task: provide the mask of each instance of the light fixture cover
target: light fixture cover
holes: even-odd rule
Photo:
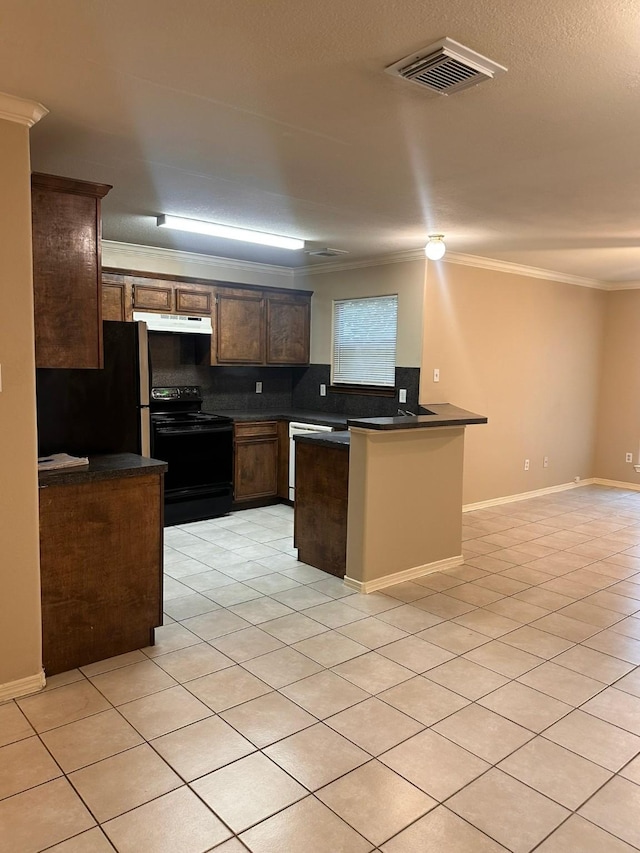
[[[214,223],[169,215],[159,215],[157,219],[157,226],[178,230],[252,243],[290,250],[298,250],[303,249],[305,244],[304,240]]]
[[[440,260],[445,255],[446,247],[443,234],[431,234],[425,248],[425,254],[428,259],[433,260]]]

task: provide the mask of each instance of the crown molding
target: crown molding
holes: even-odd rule
[[[610,281],[606,283],[607,285],[606,289],[610,291],[614,291],[633,290],[640,289],[640,281]]]
[[[293,279],[297,278],[419,260],[426,262],[423,248],[401,251],[378,256],[354,260],[340,260],[318,265],[309,265],[295,268],[228,258],[199,253],[115,241],[103,240],[103,247],[114,251],[125,257],[143,258],[148,260],[191,263],[217,268],[224,267],[228,269],[256,273],[267,276],[272,275]],[[450,263],[541,279],[606,291],[635,290],[640,288],[640,281],[606,281],[577,276],[504,261],[459,253],[449,252],[441,261],[428,261],[429,264]],[[2,117],[2,96],[0,92],[0,119]]]
[[[127,243],[116,241],[102,240],[103,249],[111,250],[127,257],[143,258],[148,260],[192,263],[217,268],[224,267],[228,269],[293,278],[295,272],[293,268],[268,264],[246,261],[178,250]],[[110,263],[105,265],[117,265]]]
[[[450,263],[547,280],[602,290],[619,289],[611,287],[611,283],[589,278],[572,275],[490,258],[453,252],[447,252],[446,256],[439,261],[428,261],[429,264]],[[341,260],[320,265],[307,266],[296,268],[296,275],[318,275],[332,272],[419,260],[425,261],[424,247],[356,260]],[[640,282],[635,285],[640,288]]]
[[[609,289],[607,282],[599,280],[523,265],[517,263],[459,253],[448,252],[441,262],[451,263],[524,276],[569,284],[595,289],[605,290]]]
[[[301,275],[307,276],[324,274],[336,271],[349,270],[419,260],[425,261],[424,247],[419,249],[406,250],[368,258],[336,261],[314,265],[306,265],[295,269],[296,276]]]
[[[0,119],[10,121],[24,125],[30,128],[49,112],[47,108],[35,101],[18,97],[0,92]]]

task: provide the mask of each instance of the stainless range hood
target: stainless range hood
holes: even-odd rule
[[[176,333],[185,333],[206,334],[211,335],[212,331],[211,317],[207,316],[191,316],[172,314],[163,314],[157,313],[133,311],[133,317],[134,321],[142,321],[146,323],[149,330]]]

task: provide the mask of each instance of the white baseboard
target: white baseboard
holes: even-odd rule
[[[361,593],[369,593],[429,574],[462,565],[464,561],[463,555],[459,555],[423,565],[414,567],[364,582],[345,576],[344,581],[345,586]]]
[[[592,482],[597,485],[630,490],[635,491],[640,491],[640,484],[636,483],[631,483],[606,479],[600,478],[594,478]]]
[[[45,685],[45,676],[42,669],[40,672],[28,677],[10,682],[0,685],[0,702],[22,697],[39,691],[43,689]]]
[[[586,485],[601,484],[606,484],[611,481],[598,480],[593,478],[573,482],[561,484],[527,492],[499,497],[469,504],[463,505],[462,509],[463,513],[519,501],[563,491],[582,487]]]

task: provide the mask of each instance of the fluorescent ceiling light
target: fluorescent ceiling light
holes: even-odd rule
[[[159,215],[157,219],[157,225],[161,227],[218,237],[291,250],[298,250],[303,249],[305,244],[304,240],[276,235],[267,233],[214,223],[168,215]]]

